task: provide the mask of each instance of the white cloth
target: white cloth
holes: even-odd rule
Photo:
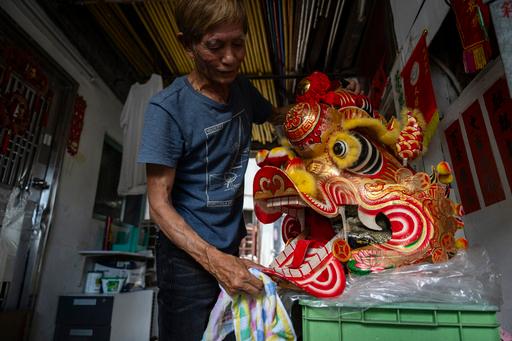
[[[120,124],[123,130],[123,149],[122,162],[118,190],[118,195],[135,195],[144,194],[146,190],[146,178],[145,165],[136,163],[140,139],[143,127],[144,117],[144,113],[150,98],[163,89],[163,83],[160,75],[153,74],[149,80],[144,84],[137,83],[132,85],[122,111],[120,119]]]
[[[296,341],[296,335],[290,318],[276,290],[276,285],[269,276],[256,269],[252,268],[248,270],[256,277],[263,281],[264,291],[257,296],[253,297],[243,294],[237,295],[232,298],[221,288],[221,292],[217,301],[211,313],[207,327],[203,335],[202,341],[222,341],[229,333],[234,332],[237,341],[263,341],[267,340],[280,341]]]

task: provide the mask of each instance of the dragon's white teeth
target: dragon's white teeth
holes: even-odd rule
[[[272,207],[268,206],[266,201],[262,200],[257,200],[255,203],[255,208],[257,205],[259,209],[263,212],[267,214],[276,214],[281,212],[280,208],[276,207]]]
[[[307,205],[298,197],[296,196],[290,196],[288,197],[280,197],[276,198],[268,199],[267,203],[267,207],[275,207],[290,206],[294,206],[303,207]]]
[[[310,201],[314,206],[322,210],[326,210],[330,207],[329,206],[313,197],[309,195],[305,194],[304,194]]]

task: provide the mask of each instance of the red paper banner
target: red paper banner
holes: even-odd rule
[[[451,161],[457,184],[459,195],[466,214],[479,210],[480,206],[475,188],[472,174],[470,170],[469,161],[463,139],[462,132],[459,122],[456,119],[445,131],[445,135],[449,150]]]
[[[490,16],[488,6],[483,4],[482,0],[452,0],[451,3],[456,17],[457,25],[463,48],[463,59],[466,73],[472,73],[483,68],[491,58],[492,52],[488,36],[487,29],[490,23]]]
[[[87,106],[86,102],[82,96],[77,96],[75,100],[74,111],[72,116],[72,120],[69,132],[67,144],[67,152],[73,156],[77,154],[79,147],[80,138],[83,127],[85,111]]]
[[[507,18],[512,18],[512,1],[508,0],[505,0],[501,5],[501,11],[502,17]]]
[[[490,144],[489,138],[479,103],[476,100],[462,115],[469,144],[473,158],[477,175],[486,207],[505,199],[504,192]]]
[[[426,42],[426,36],[427,32],[424,32],[401,73],[403,79],[405,100],[408,107],[419,109],[422,113],[427,124],[427,128],[424,134],[424,145],[427,146],[437,126],[439,119],[433,86],[430,72],[428,50]]]
[[[493,84],[494,85],[487,90],[484,95],[486,106],[496,142],[498,147],[509,184],[509,186],[512,186],[512,100],[509,94],[506,78],[501,78]]]

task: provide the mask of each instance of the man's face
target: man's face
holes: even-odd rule
[[[193,56],[197,71],[204,77],[210,81],[219,85],[230,85],[235,79],[241,64],[245,56],[245,36],[242,25],[240,24],[222,24],[217,26],[202,37],[201,41],[193,45],[189,53]]]

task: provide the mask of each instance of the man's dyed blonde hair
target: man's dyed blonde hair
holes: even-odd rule
[[[183,34],[184,43],[187,45],[198,43],[205,34],[219,24],[224,24],[241,23],[246,34],[248,28],[246,12],[241,0],[177,0],[175,11],[175,15],[178,28]]]

